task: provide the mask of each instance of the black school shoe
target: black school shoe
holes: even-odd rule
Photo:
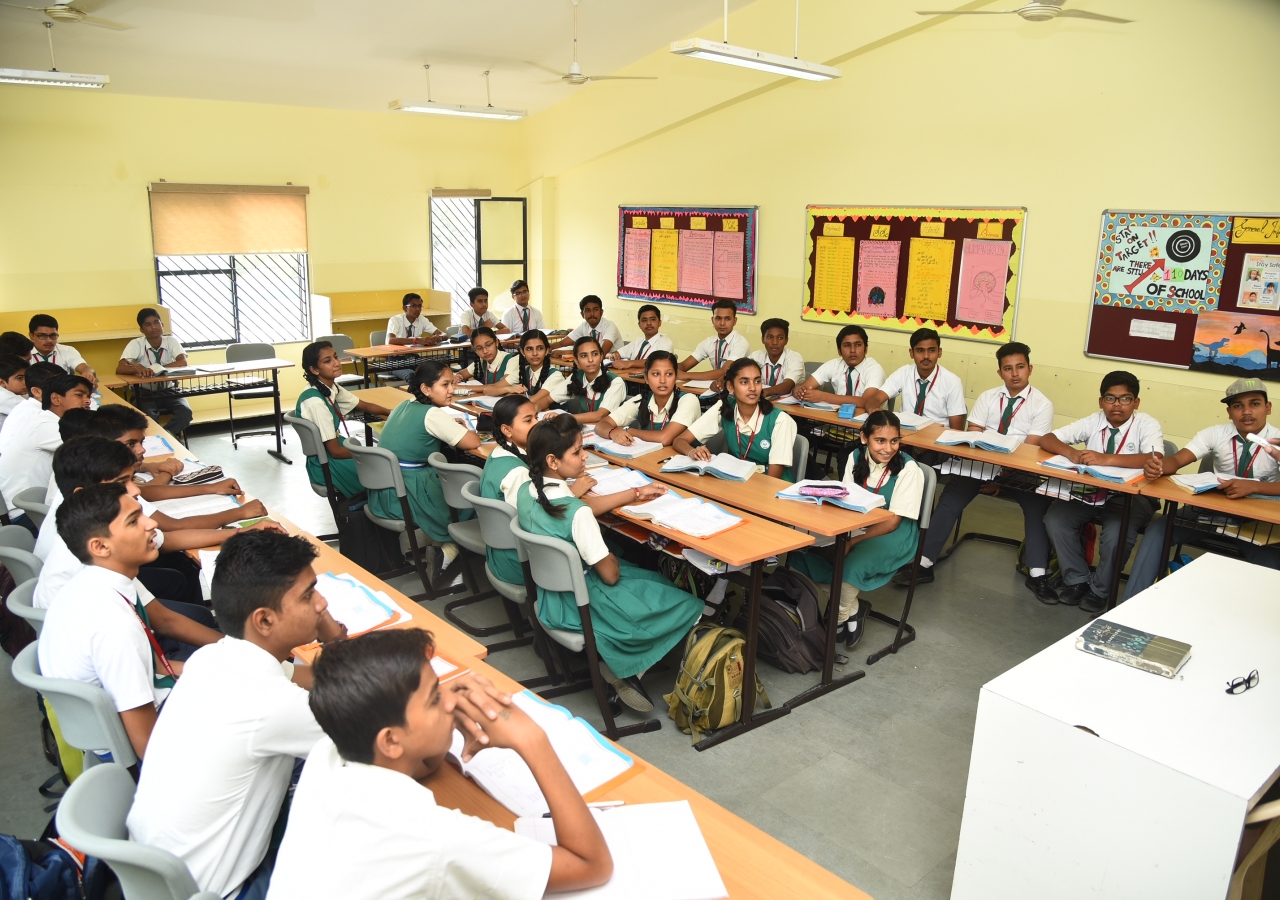
[[[1028,576],[1024,583],[1027,588],[1032,591],[1038,600],[1045,605],[1057,605],[1060,601],[1059,594],[1049,585],[1049,578],[1046,574],[1039,576]]]
[[[1103,612],[1106,608],[1108,599],[1097,596],[1090,589],[1081,600],[1079,606],[1080,610],[1093,615]]]
[[[1087,581],[1073,585],[1064,585],[1059,592],[1059,603],[1063,605],[1072,606],[1079,606],[1084,598],[1092,593]]]
[[[861,640],[865,632],[864,621],[872,605],[865,599],[860,599],[858,611],[842,624],[837,634],[837,641],[843,639],[847,649],[853,649]]]
[[[650,712],[654,709],[652,700],[643,686],[638,675],[611,681],[612,686],[623,704],[635,711],[645,713]]]
[[[890,582],[899,587],[909,587],[911,583],[912,564],[907,564],[897,571]],[[930,583],[934,581],[934,566],[927,567],[920,566],[916,578],[917,585]]]

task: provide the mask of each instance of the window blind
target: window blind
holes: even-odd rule
[[[150,184],[150,204],[154,250],[157,256],[295,253],[307,253],[306,200],[309,189],[303,186],[185,184],[159,182]]]

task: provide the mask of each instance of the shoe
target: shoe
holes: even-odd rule
[[[638,676],[631,676],[626,678],[618,679],[611,683],[619,698],[625,705],[635,711],[645,713],[650,712],[654,709],[652,700],[645,690]]]
[[[841,625],[845,645],[847,649],[853,649],[861,640],[865,632],[864,620],[871,607],[870,603],[864,599],[861,599],[856,613]],[[837,637],[838,641],[841,635],[838,631]]]
[[[895,586],[904,587],[909,587],[911,583],[911,578],[912,566],[909,564],[902,568],[894,575],[892,582]],[[935,566],[926,567],[920,566],[916,578],[916,584],[918,585],[930,583],[934,581],[934,570]]]
[[[1092,615],[1095,615],[1104,611],[1107,605],[1107,599],[1098,596],[1089,590],[1079,603],[1079,608],[1083,611]]]
[[[1065,585],[1058,593],[1058,599],[1060,604],[1070,606],[1079,606],[1083,598],[1087,595],[1091,593],[1087,582],[1083,582],[1075,585]]]
[[[1028,576],[1024,582],[1026,587],[1031,590],[1038,600],[1045,605],[1055,605],[1059,603],[1059,594],[1049,584],[1049,580],[1047,575]]]
[[[611,685],[607,691],[606,699],[608,708],[611,715],[616,718],[621,714],[623,705],[618,693]]]

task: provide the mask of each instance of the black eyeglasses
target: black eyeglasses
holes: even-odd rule
[[[1259,682],[1259,672],[1255,669],[1246,676],[1233,679],[1227,683],[1226,693],[1231,694],[1240,694],[1256,686]]]

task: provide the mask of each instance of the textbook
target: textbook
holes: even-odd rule
[[[652,484],[652,480],[642,473],[628,468],[609,468],[595,471],[590,474],[596,481],[596,486],[592,489],[592,493],[602,496],[645,486]]]
[[[711,475],[728,481],[744,482],[757,472],[757,464],[751,461],[738,458],[726,453],[718,453],[707,461],[699,461],[684,455],[673,456],[662,465],[661,472],[692,472],[699,475]]]
[[[1103,620],[1098,619],[1089,624],[1076,640],[1076,649],[1168,678],[1173,678],[1191,656],[1191,645]]]
[[[681,387],[696,390],[704,391],[709,391],[713,384],[713,380],[687,380],[681,384]]]
[[[501,398],[500,396],[479,395],[468,399],[466,403],[488,411],[492,411],[494,407]]]
[[[154,435],[149,435],[144,437],[143,444],[144,458],[148,458],[161,455],[171,455],[175,453],[174,449],[167,439],[163,437]]]
[[[800,405],[805,408],[808,408],[827,411],[838,411],[841,407],[841,405],[823,401],[802,401]]]
[[[1248,542],[1256,546],[1270,546],[1280,543],[1280,525],[1275,525],[1262,521],[1251,520],[1235,524],[1216,525],[1215,531],[1219,534]],[[1266,499],[1274,499],[1268,495]]]
[[[1038,463],[1042,466],[1084,474],[1106,481],[1114,483],[1132,484],[1144,479],[1144,470],[1140,468],[1127,468],[1108,466],[1092,466],[1072,463],[1069,459],[1061,455],[1057,455]]]
[[[623,507],[622,511],[638,518],[650,520],[657,524],[696,538],[705,538],[728,530],[744,522],[743,518],[729,513],[713,503],[694,496],[682,497],[674,491],[669,490],[666,494],[652,501]]]
[[[595,434],[583,438],[583,446],[590,446],[603,453],[625,459],[632,459],[663,449],[664,445],[660,443],[634,439],[631,445],[624,446],[613,441]]]
[[[242,505],[234,495],[201,494],[187,497],[166,499],[155,502],[154,506],[160,511],[174,518],[183,518],[208,515],[235,509]]]
[[[886,505],[886,500],[884,496],[865,489],[858,485],[835,481],[809,480],[802,480],[777,493],[779,499],[810,503],[821,505],[825,502],[860,513],[867,513],[872,510]],[[833,487],[843,488],[847,493],[843,496],[826,496],[801,493],[805,487]]]
[[[1180,488],[1192,494],[1198,494],[1220,488],[1222,481],[1215,472],[1187,474],[1175,474],[1170,477],[1170,481]]]
[[[548,703],[527,690],[512,695],[512,702],[523,710],[542,728],[578,791],[590,800],[593,792],[602,793],[616,786],[641,770],[634,758],[602,737],[589,723],[562,707]],[[549,807],[531,771],[516,751],[504,748],[488,747],[477,752],[470,762],[461,761],[465,740],[461,732],[454,730],[450,754],[459,770],[510,811],[520,817],[540,817],[549,811]]]
[[[978,449],[1002,453],[1011,453],[1024,442],[1024,438],[1019,436],[1001,434],[997,431],[988,429],[981,432],[970,431],[966,432],[947,429],[934,441],[938,444],[952,446],[966,444]]]
[[[352,637],[402,621],[408,616],[389,596],[381,592],[376,593],[350,575],[327,572],[317,576],[316,590],[328,601],[328,609],[331,616],[348,629],[348,637]]]

